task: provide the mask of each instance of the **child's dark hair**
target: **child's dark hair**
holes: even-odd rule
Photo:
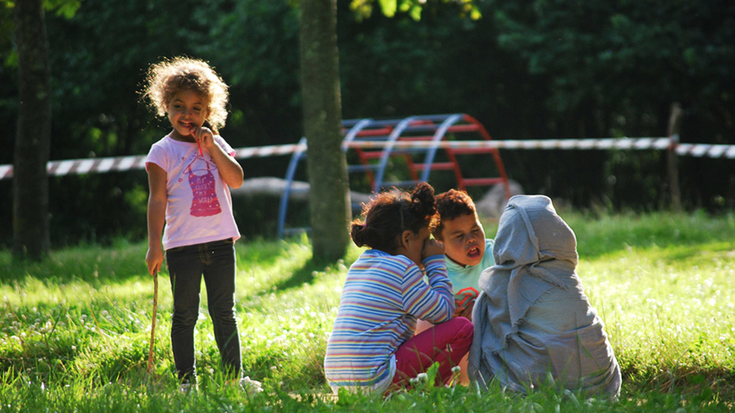
[[[438,238],[441,237],[441,232],[443,228],[443,220],[451,220],[464,215],[475,214],[476,210],[475,204],[469,195],[465,191],[450,189],[450,190],[436,196],[436,201],[439,218],[439,221],[432,231],[433,235]]]
[[[399,235],[408,230],[417,233],[423,228],[428,226],[431,231],[436,219],[436,205],[434,197],[434,190],[427,182],[418,184],[410,194],[404,191],[396,189],[378,194],[363,207],[364,223],[359,220],[352,221],[351,232],[351,238],[358,247],[366,246],[392,254],[396,252],[399,247]]]

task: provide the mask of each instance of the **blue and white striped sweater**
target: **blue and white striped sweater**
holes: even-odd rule
[[[399,347],[414,334],[417,318],[437,323],[449,320],[454,312],[452,285],[447,276],[445,261],[443,255],[430,256],[422,262],[430,284],[424,280],[424,274],[414,262],[402,255],[391,255],[378,250],[366,250],[350,268],[345,283],[338,312],[328,344],[325,360],[326,377],[333,387],[369,388],[388,380],[390,373],[390,359]]]

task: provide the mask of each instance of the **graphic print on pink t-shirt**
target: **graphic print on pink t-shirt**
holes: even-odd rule
[[[206,161],[206,170],[202,169],[193,170],[190,164],[186,172],[189,176],[188,179],[193,195],[190,211],[190,215],[197,217],[204,217],[216,215],[222,212],[216,192],[216,186],[215,178],[210,168],[210,163]]]

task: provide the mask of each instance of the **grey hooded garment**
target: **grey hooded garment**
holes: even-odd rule
[[[620,370],[604,330],[604,325],[584,293],[582,284],[575,271],[578,260],[575,233],[556,213],[549,197],[519,195],[511,198],[500,220],[493,253],[496,265],[484,270],[479,281],[481,292],[476,302],[473,313],[475,332],[469,355],[468,370],[470,377],[486,387],[494,377],[502,385],[519,392],[545,383],[572,390],[582,389],[592,394],[614,397],[618,395],[621,384]]]

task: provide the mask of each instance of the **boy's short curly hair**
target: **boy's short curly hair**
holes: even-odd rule
[[[437,208],[439,217],[439,221],[432,232],[435,237],[440,237],[443,229],[443,222],[446,220],[451,220],[463,215],[476,214],[476,209],[475,204],[469,195],[464,191],[460,190],[450,189],[450,190],[436,196]]]
[[[166,116],[168,106],[176,93],[185,90],[192,90],[208,100],[209,117],[205,120],[216,129],[224,127],[227,116],[228,87],[225,83],[209,64],[203,60],[186,57],[174,57],[151,65],[147,73],[145,87],[141,93],[151,108],[160,116]]]

